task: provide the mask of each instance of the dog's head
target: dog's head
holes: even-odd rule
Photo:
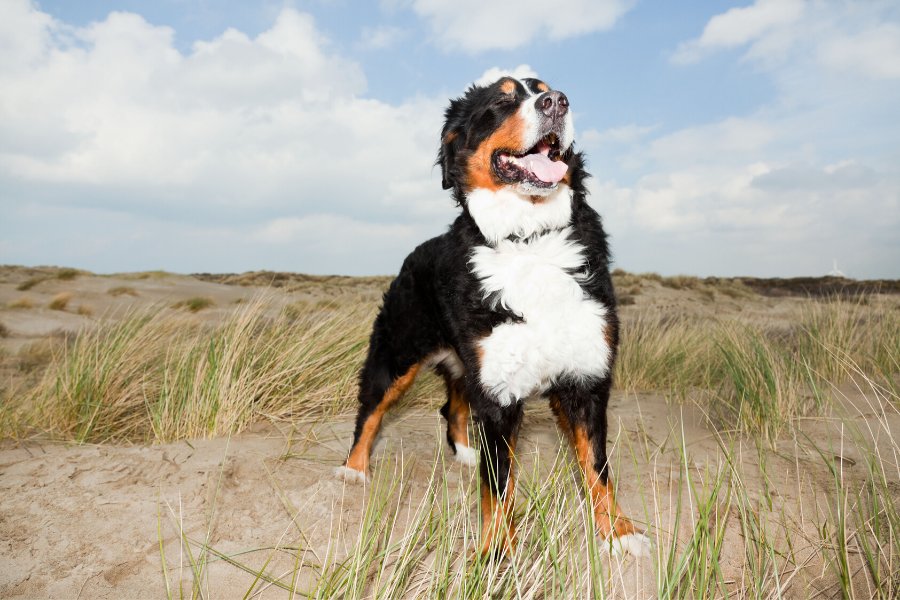
[[[442,168],[443,189],[453,189],[456,200],[462,203],[470,192],[481,189],[492,191],[509,190],[536,203],[556,191],[561,185],[570,185],[576,169],[580,169],[581,162],[573,150],[574,130],[568,98],[538,79],[503,77],[489,86],[471,86],[462,97],[451,101],[446,113],[437,164]]]

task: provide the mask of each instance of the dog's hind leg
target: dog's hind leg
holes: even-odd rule
[[[374,367],[371,355],[360,376],[360,407],[357,418],[353,443],[347,459],[338,472],[345,479],[365,481],[368,473],[369,460],[374,440],[380,429],[382,420],[386,412],[407,390],[413,383],[420,368],[420,363],[415,363],[395,375],[391,374],[386,368]]]
[[[468,427],[470,416],[470,406],[465,394],[463,377],[454,378],[453,374],[441,369],[439,364],[438,370],[444,377],[447,393],[447,400],[440,411],[442,415],[447,421],[447,439],[450,446],[454,451],[454,456],[457,461],[470,466],[475,466],[478,459],[469,437]]]

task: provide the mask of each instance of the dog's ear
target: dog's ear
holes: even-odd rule
[[[437,161],[441,168],[442,172],[442,186],[444,190],[454,188],[457,182],[457,177],[455,161],[458,149],[461,142],[459,138],[459,132],[451,130],[443,134]]]
[[[464,143],[463,134],[465,124],[463,116],[465,112],[465,98],[460,98],[451,101],[445,112],[445,122],[441,134],[441,143],[436,164],[440,166],[442,171],[442,189],[450,189],[456,187],[459,182],[456,161],[457,155]]]

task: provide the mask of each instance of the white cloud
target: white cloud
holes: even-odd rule
[[[483,86],[490,85],[502,77],[509,76],[520,79],[529,78],[538,78],[538,74],[528,64],[521,64],[512,69],[507,69],[499,67],[493,67],[488,69],[479,77],[474,82],[475,85]]]
[[[595,146],[610,145],[626,145],[636,143],[643,139],[658,128],[654,125],[648,126],[633,124],[628,124],[607,129],[603,131],[598,131],[594,129],[585,130],[580,136],[580,140],[583,144]]]
[[[21,0],[5,2],[3,9],[5,18],[0,19],[0,72],[5,72],[28,69],[34,61],[40,60],[46,51],[47,38],[59,27],[49,15],[32,10],[31,3]]]
[[[141,218],[193,223],[198,230],[216,222],[217,236],[259,240],[245,231],[269,232],[286,244],[297,243],[313,228],[332,236],[331,256],[323,245],[320,265],[307,256],[297,269],[354,270],[336,259],[343,241],[362,253],[380,237],[362,234],[360,223],[375,221],[384,223],[372,231],[405,232],[412,228],[423,238],[440,230],[453,214],[452,203],[440,187],[433,165],[445,99],[420,97],[395,105],[364,97],[366,81],[359,65],[335,53],[310,16],[289,8],[282,11],[270,28],[254,38],[231,28],[212,40],[196,42],[188,53],[175,49],[171,28],[154,26],[133,13],[111,13],[106,19],[81,28],[69,27],[22,1],[7,2],[0,32],[0,90],[0,184],[4,214],[11,217],[13,207],[35,204],[71,208],[65,219],[85,227],[84,236],[107,235],[102,229],[116,212],[140,222]],[[359,234],[345,237],[337,230],[345,226]],[[21,239],[12,228],[3,235]],[[16,260],[17,250],[5,260]]]
[[[384,26],[371,28],[367,27],[362,30],[360,43],[362,47],[366,49],[377,50],[384,49],[394,45],[406,36],[406,31],[398,27]]]
[[[617,255],[625,258],[622,267],[638,270],[657,270],[665,273],[716,274],[741,274],[763,276],[825,275],[835,257],[851,277],[877,277],[896,272],[900,248],[895,232],[900,228],[900,178],[897,173],[881,173],[853,163],[820,166],[805,164],[776,164],[760,163],[731,166],[707,164],[692,168],[661,170],[641,177],[634,185],[621,186],[612,181],[595,183],[593,195],[612,234]]]
[[[771,125],[759,118],[748,118],[730,117],[721,121],[684,129],[654,138],[645,150],[648,157],[669,165],[692,164],[721,161],[725,156],[730,160],[750,160],[757,155],[775,138],[776,134]]]
[[[854,34],[831,36],[819,48],[819,56],[821,61],[830,67],[845,71],[861,71],[874,78],[900,78],[900,26],[893,23],[882,23]]]
[[[31,264],[57,264],[86,266],[100,272],[164,269],[182,272],[234,272],[263,269],[316,273],[363,274],[395,272],[405,255],[422,240],[422,232],[414,225],[373,223],[339,215],[325,214],[280,217],[254,224],[175,220],[164,217],[121,212],[100,208],[27,204],[7,210],[0,231],[10,229],[0,237],[0,254],[6,260],[15,260],[21,255],[28,255]],[[30,232],[41,231],[41,236],[18,234],[19,230]]]
[[[473,54],[493,49],[509,50],[518,48],[537,40],[560,40],[610,29],[634,5],[634,0],[558,0],[552,3],[541,0],[500,0],[488,2],[483,0],[412,0],[412,7],[417,14],[429,22],[437,44],[445,50],[460,50]]]
[[[852,147],[843,141],[846,112],[864,111],[864,105],[833,105],[819,97],[821,104],[808,114],[808,104],[763,108],[750,117],[732,118],[652,136],[626,136],[620,161],[626,166],[621,181],[602,175],[592,182],[592,201],[603,215],[624,268],[678,273],[783,276],[826,274],[836,257],[848,275],[859,277],[897,276],[900,258],[900,168],[878,158],[877,135],[890,140],[898,128],[892,123],[876,133],[867,125],[850,127],[849,136],[863,142]],[[602,138],[591,143],[602,148]],[[626,174],[637,173],[632,181]],[[838,160],[826,159],[836,153]]]
[[[860,73],[871,78],[900,78],[900,24],[882,21],[895,17],[890,5],[882,2],[860,3],[841,3],[825,0],[814,2],[806,0],[756,0],[751,6],[734,8],[711,18],[698,38],[681,43],[671,57],[676,65],[694,63],[717,51],[747,46],[745,59],[759,63],[768,69],[779,68],[804,52],[826,68],[849,73]]]
[[[698,60],[708,53],[717,49],[737,47],[755,41],[797,21],[802,16],[804,8],[804,0],[758,0],[751,6],[731,9],[710,19],[699,38],[681,44],[673,56],[673,60],[678,63],[690,63]]]
[[[897,162],[900,125],[895,116],[900,94],[895,72],[899,63],[897,14],[886,3],[782,2],[759,0],[748,7],[733,9],[711,18],[700,37],[679,45],[672,61],[685,64],[730,47],[745,49],[737,64],[726,68],[741,69],[748,65],[773,83],[771,99],[747,113],[673,129],[664,122],[653,132],[628,124],[583,138],[598,154],[614,162],[602,166],[607,174],[594,183],[594,197],[612,232],[618,256],[643,258],[644,265],[623,263],[625,268],[706,274],[743,273],[764,276],[825,275],[835,257],[849,275],[859,277],[900,276],[900,169]],[[604,147],[616,143],[614,154]]]
[[[361,238],[373,242],[385,242],[390,240],[414,238],[415,229],[409,225],[395,224],[384,224],[365,222],[350,218],[326,214],[301,217],[279,217],[264,224],[251,233],[252,238],[261,242],[276,244],[287,244],[298,241],[306,241],[317,238],[319,242],[334,244],[336,237],[346,244],[358,243]]]

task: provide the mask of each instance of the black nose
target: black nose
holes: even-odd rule
[[[556,91],[548,91],[539,96],[535,103],[535,107],[541,111],[545,115],[552,118],[557,118],[562,117],[567,113],[569,104],[568,98],[562,92]]]

